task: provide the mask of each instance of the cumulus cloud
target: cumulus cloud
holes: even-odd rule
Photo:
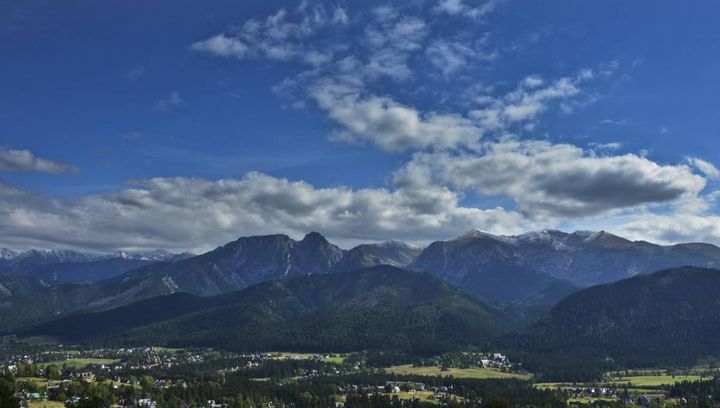
[[[446,183],[461,189],[473,189],[483,195],[508,197],[516,201],[519,211],[529,216],[574,217],[590,216],[613,210],[643,205],[669,202],[686,197],[696,196],[705,188],[706,180],[693,172],[685,164],[671,165],[661,165],[646,158],[630,154],[611,156],[600,156],[569,144],[554,144],[543,141],[510,141],[486,144],[479,153],[444,154],[418,154],[395,176],[400,180],[424,179],[417,174],[431,174],[435,182]]]
[[[210,180],[191,178],[158,178],[136,181],[128,188],[102,195],[85,196],[73,201],[56,200],[0,185],[0,234],[3,238],[3,244],[15,247],[42,246],[66,246],[104,250],[120,248],[165,248],[183,250],[201,250],[230,241],[238,236],[277,232],[300,236],[308,231],[317,230],[342,243],[395,238],[417,242],[445,238],[473,226],[496,232],[520,232],[524,223],[518,214],[498,208],[485,210],[463,207],[457,194],[443,187],[351,190],[345,187],[319,188],[301,181],[292,181],[259,173],[251,173],[241,179]]]
[[[361,85],[351,78],[347,80],[337,76],[318,80],[310,87],[309,94],[322,110],[326,111],[330,118],[345,128],[334,137],[339,140],[370,142],[385,150],[398,151],[409,149],[423,149],[429,147],[445,148],[461,145],[472,145],[480,136],[480,132],[469,119],[456,114],[445,114],[434,112],[423,113],[412,107],[401,104],[390,98],[367,93]]]
[[[607,225],[618,224],[610,228],[613,232],[635,240],[642,240],[664,244],[671,244],[693,242],[702,242],[720,244],[720,215],[709,213],[695,213],[682,211],[666,213],[656,213],[644,211],[623,217],[621,223],[614,219],[601,220]]]
[[[521,141],[555,108],[567,114],[593,100],[590,81],[602,81],[620,69],[615,61],[555,79],[529,74],[508,89],[508,84],[470,84],[465,91],[462,112],[441,102],[434,106],[425,99],[411,99],[424,88],[437,95],[435,84],[419,84],[419,80],[438,81],[438,69],[447,81],[479,61],[491,61],[497,57],[486,35],[474,29],[436,31],[438,18],[428,18],[428,6],[435,14],[480,18],[497,9],[500,1],[438,0],[414,8],[386,5],[353,16],[352,24],[346,10],[303,2],[297,9],[282,9],[264,19],[256,19],[191,45],[192,50],[226,58],[244,60],[262,58],[281,61],[299,61],[307,64],[275,89],[294,99],[293,106],[316,106],[339,128],[330,135],[335,140],[372,145],[386,151],[415,151],[412,160],[395,173],[392,189],[325,189],[255,173],[241,180],[212,181],[162,178],[143,182],[140,187],[93,199],[116,204],[152,207],[162,189],[159,184],[194,186],[184,194],[200,204],[208,192],[220,189],[228,193],[211,195],[227,205],[223,210],[206,216],[227,240],[240,229],[245,234],[275,229],[298,234],[315,228],[341,240],[401,238],[430,239],[450,237],[472,226],[508,234],[534,226],[552,227],[563,221],[602,217],[632,211],[637,230],[653,223],[647,217],[668,216],[652,213],[652,209],[669,205],[676,214],[698,215],[713,205],[709,195],[701,195],[708,180],[720,176],[713,164],[691,157],[683,164],[659,164],[646,155],[620,154],[623,143],[590,144],[591,148],[533,140]],[[463,194],[472,191],[483,197],[501,197],[516,202],[514,209],[480,209],[460,206]],[[598,123],[621,125],[626,122],[605,120]],[[211,200],[203,208],[218,208]],[[194,225],[198,237],[204,229]],[[159,231],[154,235],[171,240]],[[331,35],[323,35],[324,30],[333,30]],[[242,214],[230,211],[242,207]],[[180,204],[180,217],[186,204]]]
[[[0,147],[0,171],[23,172],[38,172],[58,174],[60,173],[77,172],[78,168],[74,166],[53,161],[35,156],[30,150],[16,150]]]

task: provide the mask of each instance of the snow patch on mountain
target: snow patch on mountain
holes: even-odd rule
[[[174,259],[179,255],[163,249],[155,249],[157,250],[145,251],[118,251],[116,256],[124,259],[137,260],[157,262],[169,261]]]
[[[5,248],[0,248],[0,260],[11,260],[18,256],[19,254],[18,252]]]

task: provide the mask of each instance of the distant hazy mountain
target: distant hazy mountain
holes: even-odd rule
[[[427,274],[416,273],[388,266],[381,266],[349,273],[301,276],[291,279],[261,283],[241,291],[208,298],[200,298],[179,294],[160,297],[101,313],[75,316],[42,325],[26,334],[54,336],[65,341],[111,341],[117,344],[156,344],[170,346],[209,346],[235,350],[278,350],[337,351],[370,349],[443,350],[469,345],[482,345],[495,336],[508,330],[509,325],[500,311]]]
[[[196,255],[188,252],[178,253],[174,253],[161,249],[155,249],[157,250],[143,251],[119,251],[113,256],[110,258],[118,258],[132,260],[136,260],[152,262],[160,262],[175,261],[189,258]]]
[[[44,250],[32,249],[27,251],[15,254],[17,255],[11,258],[14,265],[40,265],[56,263],[75,262],[89,262],[107,258],[108,255],[97,254],[80,252],[71,250]]]
[[[414,270],[429,272],[454,285],[483,298],[503,302],[524,302],[546,304],[554,304],[557,300],[578,289],[576,286],[545,273],[534,265],[519,258],[517,252],[522,250],[523,246],[507,237],[500,237],[475,231],[450,241],[437,241],[428,246],[409,267]],[[547,255],[552,256],[553,249],[547,249]]]
[[[514,236],[496,236],[475,230],[452,241],[442,241],[431,244],[411,266],[413,269],[433,271],[449,281],[461,285],[480,286],[512,276],[525,276],[522,280],[540,280],[542,284],[537,288],[544,288],[545,283],[540,277],[544,275],[583,287],[615,281],[640,274],[650,273],[667,268],[681,266],[720,266],[720,248],[709,244],[684,244],[669,246],[661,246],[642,241],[631,241],[602,231],[565,233],[560,231],[547,230]],[[520,283],[516,282],[503,289],[522,293]]]
[[[693,365],[699,358],[720,356],[720,270],[687,267],[666,270],[653,274],[634,277],[614,283],[592,287],[569,296],[552,309],[548,315],[529,328],[517,348],[529,352],[584,356],[585,360],[611,358],[623,366],[638,367],[661,366],[665,364]]]
[[[189,254],[174,254],[164,250],[157,250],[144,252],[140,251],[135,252],[119,251],[115,254],[100,254],[88,253],[66,250],[39,250],[35,249],[22,252],[17,252],[6,249],[0,249],[0,273],[4,273],[9,275],[33,277],[46,282],[75,282],[92,281],[108,279],[123,273],[152,263],[172,261],[186,258],[193,255]]]

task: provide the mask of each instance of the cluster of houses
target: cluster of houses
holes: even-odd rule
[[[46,393],[38,392],[26,392],[22,391],[14,394],[13,398],[18,401],[21,408],[28,408],[31,401],[40,401],[46,399]]]
[[[603,387],[577,387],[573,388],[565,389],[572,397],[577,398],[604,398],[613,397],[617,395],[616,390],[611,388]]]
[[[479,359],[476,363],[479,367],[500,369],[505,368],[509,368],[513,366],[508,357],[500,353],[490,353],[482,356]]]
[[[486,368],[510,372],[515,372],[526,375],[527,371],[523,369],[522,364],[512,362],[505,354],[494,352],[486,353],[468,352],[466,353],[453,353],[421,359],[414,362],[414,366],[433,366],[443,368],[469,368],[473,367]]]
[[[389,381],[384,385],[363,385],[351,384],[345,387],[338,387],[338,393],[344,395],[361,393],[372,394],[378,393],[383,394],[391,394],[408,393],[412,394],[422,392],[431,392],[427,399],[444,400],[452,397],[454,390],[453,386],[429,387],[425,383],[417,382],[395,381]]]

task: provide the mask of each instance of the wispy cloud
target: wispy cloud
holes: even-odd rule
[[[720,179],[720,171],[716,166],[709,162],[696,157],[687,157],[688,163],[695,167],[709,178],[715,180]]]
[[[390,7],[386,6],[374,9],[375,19],[365,27],[365,40],[364,44],[370,52],[368,61],[365,67],[365,74],[371,77],[381,77],[386,76],[396,80],[405,80],[411,78],[413,70],[409,67],[409,60],[412,54],[422,49],[424,42],[430,31],[424,20],[415,16],[405,16]]]
[[[161,99],[156,102],[156,108],[161,111],[169,111],[178,107],[182,106],[185,102],[178,91],[172,91],[166,98]]]
[[[426,48],[426,54],[430,63],[442,72],[446,79],[458,71],[468,67],[474,62],[479,61],[491,61],[497,57],[497,52],[485,49],[477,49],[484,46],[485,41],[481,40],[470,46],[465,43],[460,41],[435,40]]]
[[[135,67],[127,71],[125,75],[127,79],[133,81],[137,79],[142,76],[145,72],[145,67],[141,65],[136,67]]]
[[[439,13],[444,13],[450,15],[460,15],[473,18],[480,18],[494,11],[498,7],[501,2],[500,0],[492,0],[486,1],[482,4],[476,7],[469,6],[462,0],[439,0],[434,10]]]
[[[605,125],[611,125],[622,126],[627,125],[627,121],[625,120],[608,119],[604,119],[597,122],[600,124]]]
[[[347,11],[341,7],[328,8],[322,5],[311,6],[306,2],[295,9],[283,8],[263,20],[253,19],[247,21],[240,26],[189,45],[192,50],[206,53],[219,57],[239,59],[248,59],[265,58],[282,61],[298,60],[313,66],[318,66],[331,60],[333,54],[341,44],[323,44],[309,45],[305,42],[310,39],[317,39],[317,34],[323,30],[346,26],[349,22]]]
[[[145,136],[143,132],[139,131],[132,131],[122,135],[122,138],[127,141],[136,141],[141,139]]]

